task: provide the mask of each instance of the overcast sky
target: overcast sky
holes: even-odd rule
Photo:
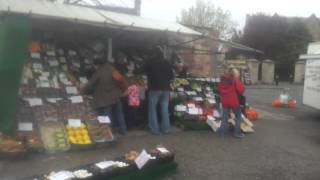
[[[320,17],[320,0],[209,0],[217,6],[225,10],[229,10],[231,12],[233,20],[239,24],[238,28],[242,28],[245,23],[245,18],[248,13],[264,12],[271,15],[278,13],[279,15],[292,16],[299,16],[308,17],[313,13]],[[179,16],[182,9],[184,8],[188,8],[195,4],[196,0],[142,0],[142,16],[144,17],[151,18],[157,20],[171,21],[175,21],[177,16]],[[133,0],[121,0],[120,2],[123,4],[131,4]]]

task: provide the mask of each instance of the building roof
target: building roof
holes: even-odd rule
[[[69,21],[74,21],[82,23],[87,23],[100,26],[105,25],[128,27],[141,30],[148,30],[163,31],[176,32],[184,34],[193,35],[202,35],[200,33],[177,23],[156,21],[137,16],[120,13],[110,12],[111,11],[100,10],[92,8],[73,5],[63,4],[42,0],[0,0],[0,13],[4,13],[9,12],[29,15],[34,18],[48,18],[59,19]]]

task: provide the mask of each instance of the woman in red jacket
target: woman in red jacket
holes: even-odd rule
[[[228,121],[231,110],[235,113],[236,118],[236,122],[234,136],[239,138],[243,138],[245,136],[241,132],[240,126],[241,122],[241,112],[239,100],[239,96],[243,94],[245,90],[244,86],[240,80],[239,80],[237,75],[235,74],[233,69],[229,68],[224,74],[221,78],[221,82],[219,84],[218,89],[220,94],[222,106],[223,108],[223,120],[219,131],[221,135],[225,136],[226,134],[227,136],[229,128],[228,123]]]

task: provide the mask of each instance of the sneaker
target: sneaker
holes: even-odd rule
[[[234,134],[234,137],[237,138],[244,138],[246,136],[242,133],[238,134]]]

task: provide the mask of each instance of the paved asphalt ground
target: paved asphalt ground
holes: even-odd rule
[[[26,160],[16,161],[0,161],[0,180],[12,180],[48,171],[72,167],[78,165],[97,161],[106,158],[114,158],[130,150],[140,150],[143,148],[153,148],[157,145],[161,144],[166,146],[176,153],[176,160],[179,164],[178,173],[164,179],[168,180],[277,180],[320,180],[320,111],[316,111],[301,104],[302,86],[290,86],[292,94],[299,101],[298,108],[293,110],[285,109],[275,109],[271,108],[271,101],[278,96],[281,90],[270,86],[252,86],[247,89],[248,102],[259,111],[260,118],[255,124],[256,133],[248,135],[243,139],[236,139],[232,137],[222,138],[213,133],[208,131],[198,132],[176,132],[169,135],[159,136],[154,136],[150,135],[146,132],[130,132],[128,136],[122,137],[116,145],[107,149],[52,155],[39,154],[33,156]]]

